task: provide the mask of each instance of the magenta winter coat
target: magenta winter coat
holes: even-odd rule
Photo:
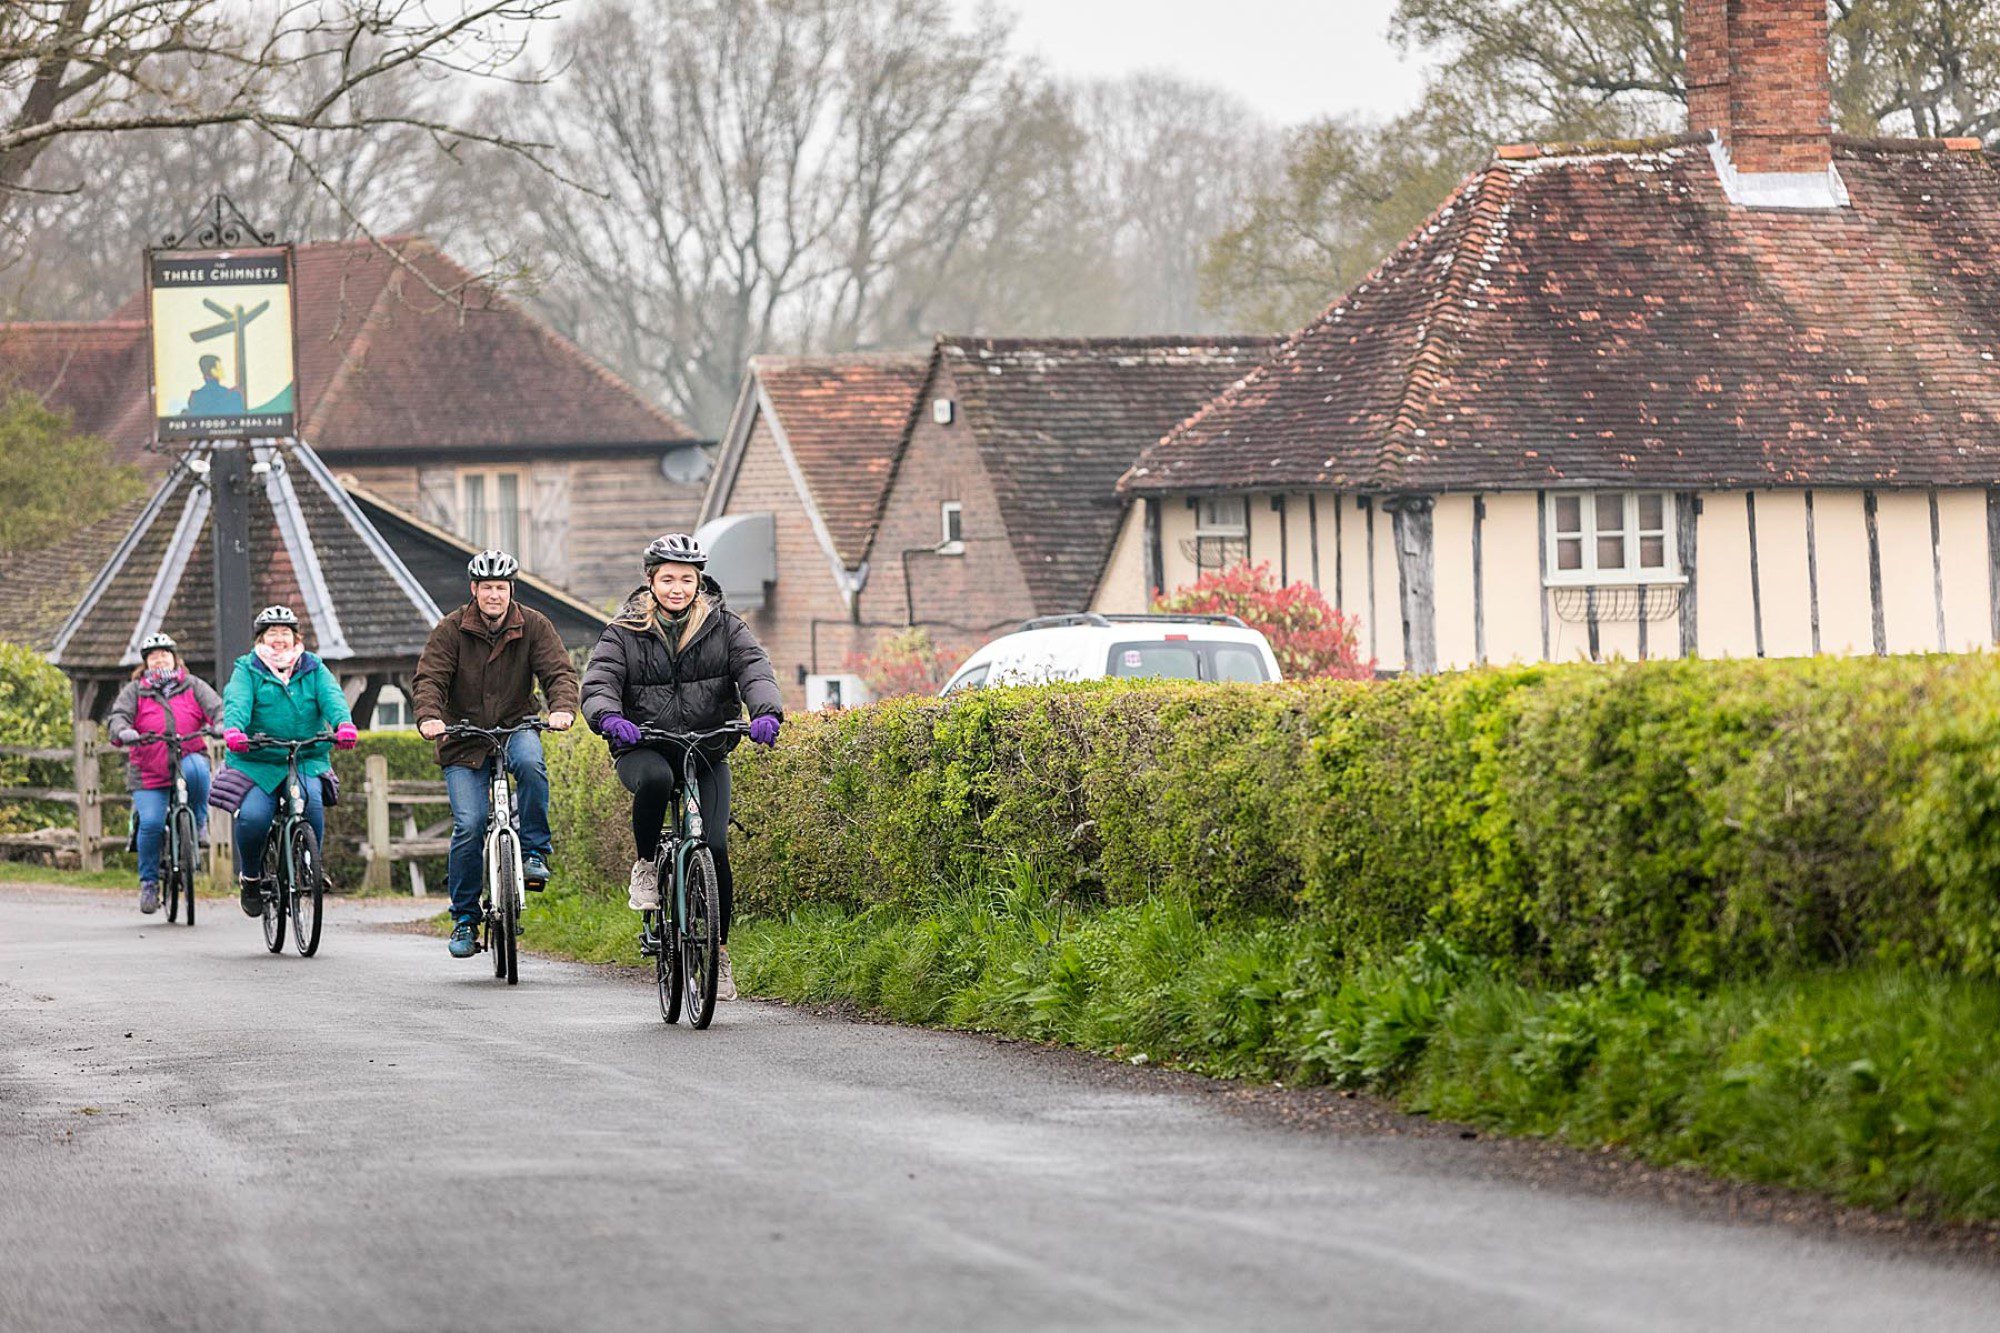
[[[126,726],[147,734],[166,732],[166,713],[171,708],[183,755],[205,752],[205,729],[222,721],[222,701],[211,686],[181,669],[177,669],[162,688],[155,688],[143,677],[127,682],[113,703],[107,722],[107,733],[114,739]],[[172,768],[164,741],[151,741],[132,747],[128,757],[137,788],[149,790],[163,789],[171,785]]]

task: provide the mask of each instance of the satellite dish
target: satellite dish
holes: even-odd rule
[[[670,450],[663,455],[660,462],[660,471],[665,480],[675,485],[692,486],[705,482],[711,470],[712,458],[708,449],[697,444]]]

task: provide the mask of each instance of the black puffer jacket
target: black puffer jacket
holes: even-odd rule
[[[589,726],[601,732],[604,716],[616,713],[641,726],[664,731],[683,732],[712,729],[739,718],[746,704],[752,717],[784,714],[770,659],[742,619],[726,608],[721,589],[711,577],[703,576],[703,595],[709,612],[690,644],[677,651],[661,634],[646,626],[652,593],[644,586],[631,594],[619,616],[605,628],[582,677],[582,711]],[[728,744],[709,747],[724,753],[735,744],[733,737]]]

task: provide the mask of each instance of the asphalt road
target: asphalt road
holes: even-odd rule
[[[0,887],[0,1329],[674,1329],[1632,1329],[1989,1330],[2000,1325],[2000,1277],[1991,1270],[1663,1207],[1476,1178],[1440,1143],[1306,1132],[1219,1110],[1209,1098],[1102,1076],[1089,1063],[965,1037],[834,1021],[758,1004],[728,1005],[707,1034],[660,1024],[649,987],[587,968],[528,959],[518,989],[495,986],[483,961],[454,963],[436,940],[366,928],[384,909],[339,908],[318,959],[266,955],[255,924],[217,900],[192,932],[136,915],[125,899]]]

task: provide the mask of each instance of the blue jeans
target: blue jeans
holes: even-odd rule
[[[139,877],[142,883],[159,881],[165,824],[170,804],[170,789],[141,789],[132,793],[134,815],[138,825],[138,845]],[[188,789],[188,800],[193,809],[198,835],[206,832],[208,810],[207,800],[210,783],[210,768],[205,755],[197,753],[183,756],[180,768]]]
[[[234,834],[239,876],[254,876],[260,874],[265,845],[275,819],[278,801],[277,794],[253,785],[237,811]],[[320,778],[301,777],[300,784],[306,796],[306,816],[324,851],[324,810]]]
[[[443,770],[454,823],[448,863],[448,880],[453,916],[458,919],[477,918],[484,870],[483,858],[493,761],[491,757],[478,768],[450,766]],[[548,819],[549,786],[539,734],[529,731],[514,734],[507,744],[507,765],[514,779],[519,828],[523,854],[547,858],[552,848]]]

